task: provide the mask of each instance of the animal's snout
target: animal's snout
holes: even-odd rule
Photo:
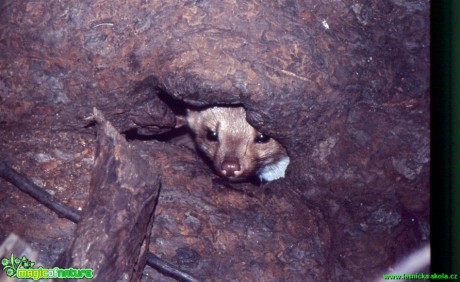
[[[236,159],[225,159],[222,164],[221,166],[221,170],[224,175],[228,177],[232,177],[236,176],[236,172],[239,172],[241,168],[238,160]]]

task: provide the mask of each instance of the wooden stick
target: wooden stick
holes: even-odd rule
[[[17,187],[21,191],[31,196],[61,217],[66,218],[75,223],[78,223],[80,219],[80,213],[75,209],[66,205],[52,195],[47,192],[42,188],[38,186],[19,173],[2,160],[0,160],[0,176]],[[175,266],[163,260],[154,254],[150,252],[147,255],[147,264],[153,268],[167,276],[175,278],[179,281],[190,282],[196,282],[200,281],[191,275]]]

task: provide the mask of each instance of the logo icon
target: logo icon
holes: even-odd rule
[[[17,273],[18,269],[32,269],[35,264],[35,262],[29,261],[24,255],[20,260],[19,258],[15,258],[13,253],[11,253],[11,257],[9,259],[4,257],[1,261],[3,267],[3,271],[6,271],[7,276],[11,277],[12,278],[17,278]]]

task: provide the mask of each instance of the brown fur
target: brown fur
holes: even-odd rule
[[[287,157],[286,151],[282,145],[275,140],[271,138],[265,143],[255,143],[256,137],[261,134],[246,121],[246,112],[244,108],[240,107],[213,107],[200,111],[189,110],[187,118],[188,125],[195,135],[195,139],[198,146],[213,162],[215,170],[221,175],[233,181],[243,180],[259,173],[265,166],[279,162],[283,157]],[[229,160],[236,161],[239,165],[240,169],[234,173],[236,175],[229,175],[222,169],[224,162]],[[210,140],[208,130],[214,131],[217,135],[218,140],[214,141]]]

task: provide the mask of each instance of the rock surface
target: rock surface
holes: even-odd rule
[[[95,155],[95,128],[88,119],[94,106],[99,108],[110,122],[132,142],[139,143],[139,153],[155,157],[162,170],[162,185],[152,234],[151,251],[204,280],[255,280],[362,280],[364,273],[372,276],[384,271],[406,253],[429,240],[429,172],[430,168],[429,97],[429,1],[381,0],[363,0],[315,1],[311,0],[247,1],[224,0],[110,1],[7,1],[0,3],[0,158],[72,207],[82,208],[89,197],[90,177]],[[184,146],[179,116],[185,105],[242,104],[247,108],[249,122],[258,129],[278,139],[287,149],[291,159],[286,178],[260,187],[250,183],[224,184],[192,150]],[[74,224],[57,217],[0,178],[0,241],[13,231],[40,250],[40,261],[51,265],[73,236]],[[143,281],[167,279],[155,270],[145,267]]]

